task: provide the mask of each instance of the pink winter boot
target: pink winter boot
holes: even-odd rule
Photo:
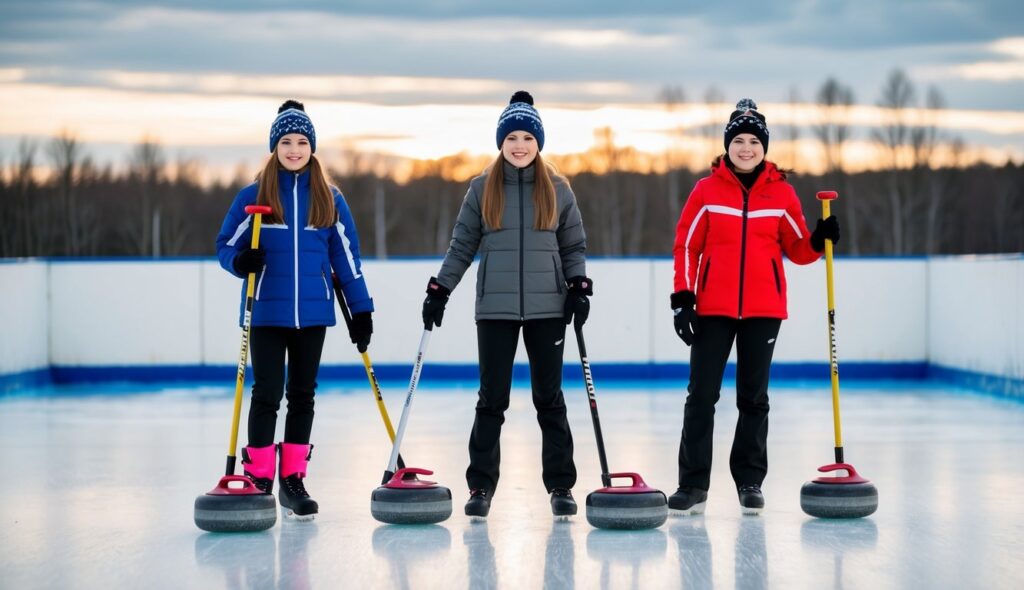
[[[288,515],[300,520],[312,520],[318,512],[318,505],[308,494],[303,484],[313,445],[281,442],[280,446],[280,468],[279,472],[281,489],[279,496],[280,504],[289,510]]]
[[[276,448],[274,444],[263,447],[255,447],[247,446],[242,449],[242,463],[245,475],[251,479],[257,488],[267,494],[272,494],[275,471]]]

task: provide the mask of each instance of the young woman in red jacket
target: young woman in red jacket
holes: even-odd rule
[[[787,317],[786,286],[782,254],[797,264],[809,264],[820,258],[825,239],[839,240],[839,225],[834,215],[819,221],[813,233],[808,232],[797,195],[781,169],[765,159],[769,138],[766,121],[751,99],[740,100],[724,131],[725,154],[714,161],[710,175],[698,181],[685,204],[677,226],[674,248],[674,292],[671,298],[676,333],[690,348],[690,375],[679,454],[679,488],[669,499],[669,509],[678,514],[698,514],[704,511],[710,480],[714,407],[719,398],[724,371],[734,342],[737,350],[736,378],[738,419],[730,457],[730,468],[743,514],[759,514],[765,505],[760,487],[767,473],[768,387],[772,356],[781,321]]]

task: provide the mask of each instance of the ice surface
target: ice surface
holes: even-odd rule
[[[361,383],[325,384],[319,392],[308,486],[323,511],[313,523],[280,522],[267,532],[235,535],[203,533],[192,522],[193,499],[217,484],[228,445],[232,386],[101,386],[48,389],[0,398],[0,463],[7,478],[0,490],[0,586],[7,588],[664,588],[1024,588],[1024,405],[931,384],[845,385],[842,393],[845,457],[879,488],[880,507],[872,517],[851,521],[821,521],[805,516],[799,508],[799,486],[816,476],[816,467],[832,462],[831,406],[827,383],[809,387],[782,383],[773,387],[765,513],[742,518],[728,470],[728,453],[736,416],[730,384],[718,406],[714,473],[706,515],[670,518],[664,526],[650,531],[598,531],[583,517],[583,498],[601,485],[594,436],[582,386],[567,383],[566,395],[575,439],[580,515],[570,522],[553,522],[540,478],[540,436],[527,389],[515,389],[502,438],[502,476],[487,523],[470,523],[461,510],[466,495],[464,474],[476,390],[431,385],[429,364],[415,402],[402,454],[411,466],[428,467],[455,495],[455,514],[443,524],[417,527],[380,525],[369,516],[370,491],[378,484],[391,449],[368,386]],[[596,367],[598,398],[611,470],[640,472],[649,484],[670,493],[675,489],[677,448],[684,395],[682,386],[603,387]],[[384,386],[392,418],[397,421],[404,396],[403,384]]]

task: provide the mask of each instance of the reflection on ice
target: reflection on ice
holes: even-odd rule
[[[734,568],[735,584],[737,588],[760,590],[768,587],[768,560],[766,552],[765,533],[765,520],[759,516],[746,516],[741,518],[738,532],[735,543],[734,560]]]
[[[705,517],[700,515],[681,517],[670,517],[668,530],[671,537],[675,540],[678,550],[680,578],[686,588],[703,589],[713,588],[712,547],[705,526]]]
[[[276,542],[274,533],[267,531],[232,534],[222,533],[202,533],[196,537],[194,545],[195,561],[199,567],[216,570],[222,574],[222,583],[225,588],[255,590],[276,588]]]
[[[629,587],[634,589],[642,587],[640,573],[644,563],[663,559],[667,545],[665,534],[660,529],[642,530],[611,530],[593,529],[587,535],[587,556],[601,563],[600,584],[601,589],[619,586],[612,583],[613,576],[618,576],[614,571],[623,565],[629,569]]]
[[[487,522],[469,522],[463,530],[463,541],[468,551],[468,568],[469,588],[489,590],[499,587],[499,577],[496,564],[495,549],[491,542]]]
[[[544,580],[544,590],[555,590],[575,587],[575,550],[572,529],[577,524],[572,521],[555,520],[547,539],[545,551]]]
[[[385,558],[389,565],[391,579],[395,580],[398,588],[404,589],[420,587],[422,584],[415,582],[416,578],[429,579],[433,574],[429,565],[450,550],[451,538],[448,529],[438,525],[382,525],[375,528],[372,537],[372,545],[374,554]]]
[[[596,530],[580,515],[568,522],[553,522],[540,471],[541,442],[528,389],[514,389],[502,442],[502,492],[485,523],[471,523],[459,510],[439,526],[379,525],[368,512],[367,499],[380,480],[380,465],[389,450],[365,384],[318,391],[316,444],[320,459],[310,481],[321,509],[316,521],[301,524],[285,518],[268,531],[241,534],[203,533],[192,523],[193,501],[223,470],[223,442],[233,391],[206,388],[191,396],[184,388],[69,392],[0,398],[0,454],[5,472],[17,474],[17,485],[0,486],[0,583],[3,587],[160,588],[495,588],[753,588],[1024,587],[1024,504],[1017,499],[1024,486],[1024,404],[922,386],[849,387],[844,393],[844,424],[857,464],[887,498],[876,513],[864,519],[823,520],[806,517],[799,505],[799,488],[833,443],[827,385],[817,388],[774,386],[765,512],[758,517],[741,517],[727,464],[732,428],[715,429],[715,462],[706,514],[671,518],[662,527],[646,531]],[[668,389],[602,391],[602,410],[621,424],[612,440],[615,456],[644,474],[652,486],[673,488],[684,393]],[[466,466],[466,434],[473,419],[475,396],[463,389],[427,388],[403,446],[412,456],[428,456],[440,479],[459,489]],[[600,475],[591,427],[586,404],[569,404],[569,420],[576,436],[577,495]],[[722,424],[735,423],[735,404],[719,403],[715,420]],[[586,399],[582,389],[565,394]]]

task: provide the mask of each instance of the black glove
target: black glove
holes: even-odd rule
[[[697,325],[697,315],[695,309],[695,294],[690,291],[679,291],[671,294],[671,304],[674,314],[674,328],[677,334],[684,342],[688,347],[692,344],[695,336],[698,332]]]
[[[247,249],[242,251],[236,255],[233,261],[233,266],[237,274],[244,275],[261,271],[264,267],[266,258],[265,251],[261,248],[255,249]]]
[[[372,317],[371,312],[361,312],[353,315],[348,327],[351,341],[357,345],[357,349],[361,353],[366,351],[370,342],[373,331]]]
[[[589,296],[593,296],[593,280],[583,276],[576,276],[567,280],[568,292],[564,306],[564,319],[566,324],[572,322],[575,315],[575,326],[582,326],[588,318],[590,309]]]
[[[838,221],[835,215],[831,215],[823,220],[819,218],[815,228],[810,237],[810,242],[813,249],[818,252],[824,251],[825,247],[824,241],[828,239],[832,241],[833,245],[837,244],[840,238],[840,229]]]
[[[423,305],[422,315],[424,326],[428,328],[432,324],[440,327],[442,323],[445,307],[451,292],[449,289],[438,283],[436,277],[431,277],[426,291],[427,295]]]

